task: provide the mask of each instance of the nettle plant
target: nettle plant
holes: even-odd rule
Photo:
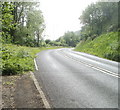
[[[28,52],[24,49],[20,47],[15,48],[13,45],[13,47],[11,46],[5,46],[7,47],[3,47],[2,50],[2,75],[11,75],[20,74],[26,71],[29,71],[34,69],[33,56],[31,56],[29,52]]]

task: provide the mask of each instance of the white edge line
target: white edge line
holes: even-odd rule
[[[45,108],[51,108],[50,105],[47,100],[38,82],[36,78],[35,77],[34,73],[32,72],[30,72],[35,85],[41,97],[44,104]]]
[[[34,57],[34,61],[36,70],[38,70],[38,67],[35,59]]]

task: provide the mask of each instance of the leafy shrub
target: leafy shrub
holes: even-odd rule
[[[55,47],[43,48],[44,47],[38,48],[28,47],[15,45],[9,44],[3,44],[1,49],[0,54],[2,53],[2,58],[1,60],[2,64],[0,66],[1,71],[2,69],[2,75],[10,75],[21,74],[27,71],[33,71],[34,69],[34,60],[32,60],[36,57],[36,53],[37,53],[43,50],[50,49],[54,49],[59,47]]]
[[[17,57],[22,58],[30,57],[29,53],[25,50],[21,49],[17,52]]]
[[[120,54],[116,52],[112,53],[106,53],[104,56],[105,58],[116,61],[120,62]]]
[[[26,71],[30,71],[34,69],[34,64],[33,59],[35,56],[35,52],[36,54],[35,50],[37,50],[38,53],[38,50],[40,51],[39,49],[27,48],[29,47],[24,47],[13,45],[3,45],[2,48],[2,75],[13,75],[22,73]]]

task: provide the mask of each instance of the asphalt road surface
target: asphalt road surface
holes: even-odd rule
[[[37,54],[37,58],[35,59],[36,65],[36,71],[34,72],[36,77],[38,81],[42,86],[42,88],[50,103],[54,108],[118,108],[118,78],[120,77],[118,74],[118,63],[116,62],[104,59],[91,55],[79,52],[76,52],[66,48],[64,49],[59,49],[49,50],[43,51]]]

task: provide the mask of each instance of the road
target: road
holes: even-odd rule
[[[63,49],[46,50],[41,52],[37,54],[37,58],[35,59],[36,63],[36,69],[38,69],[34,72],[36,77],[38,81],[42,86],[42,88],[50,103],[54,108],[118,108],[118,77],[119,79],[118,70],[118,63],[116,62],[100,58],[97,57],[92,55],[86,54],[85,53],[72,51],[72,49],[63,48]]]

